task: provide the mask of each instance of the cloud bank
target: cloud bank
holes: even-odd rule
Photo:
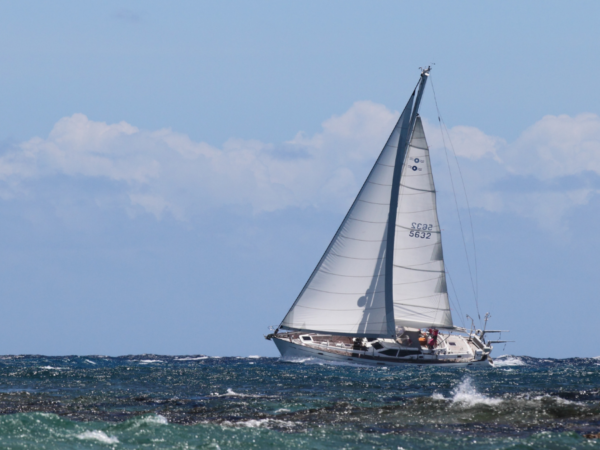
[[[149,213],[159,219],[169,214],[179,220],[188,220],[195,215],[214,208],[227,207],[256,214],[288,208],[327,208],[342,212],[348,207],[385,142],[399,114],[373,102],[363,101],[354,103],[344,114],[324,120],[321,132],[309,136],[301,132],[288,141],[278,144],[231,138],[219,148],[203,142],[194,142],[187,136],[169,129],[143,130],[125,122],[110,124],[90,120],[83,113],[60,119],[46,138],[36,137],[6,149],[0,160],[1,196],[6,200],[17,201],[24,196],[34,198],[55,179],[67,180],[75,186],[86,179],[109,185],[117,200],[111,203],[127,209],[132,214]],[[545,221],[558,221],[569,208],[585,204],[599,192],[600,160],[600,117],[590,113],[574,116],[547,116],[524,130],[518,139],[511,143],[470,126],[455,126],[443,136],[438,126],[425,121],[429,144],[436,160],[445,161],[444,144],[455,151],[464,175],[472,206],[495,212],[508,212],[529,216],[543,215]],[[449,189],[443,173],[437,189]],[[86,193],[93,197],[97,193],[91,188]]]

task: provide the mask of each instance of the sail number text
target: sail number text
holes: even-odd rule
[[[412,225],[413,230],[409,231],[409,237],[419,238],[424,239],[430,239],[431,233],[426,231],[432,230],[433,226],[432,224],[418,223],[413,222]]]

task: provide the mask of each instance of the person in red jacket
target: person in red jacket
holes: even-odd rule
[[[429,329],[429,338],[427,343],[430,350],[437,346],[437,340],[439,332],[437,329]]]

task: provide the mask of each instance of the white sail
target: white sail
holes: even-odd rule
[[[387,315],[392,312],[390,307],[386,310],[385,279],[387,228],[390,206],[391,189],[399,140],[403,125],[406,132],[413,101],[413,94],[360,192],[318,265],[294,304],[280,325],[285,328],[357,336],[389,337],[394,335],[394,323]]]
[[[395,324],[420,328],[434,327],[451,328],[453,324],[448,299],[440,229],[437,213],[435,188],[432,174],[428,148],[420,117],[417,117],[411,141],[407,153],[401,177],[396,220],[396,230],[393,267],[393,293]]]
[[[428,74],[426,70],[422,73],[416,101],[414,92],[360,192],[322,258],[280,326],[289,329],[355,336],[394,337],[396,326],[453,328],[448,298],[440,230],[436,207],[436,197],[427,144],[418,110]]]

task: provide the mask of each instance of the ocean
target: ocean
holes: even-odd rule
[[[559,360],[509,356],[497,358],[495,369],[467,369],[409,366],[405,367],[366,367],[322,364],[315,361],[286,362],[276,358],[137,355],[120,357],[88,356],[47,357],[43,356],[0,356],[0,447],[4,449],[268,449],[294,448],[303,449],[583,449],[600,448],[600,440],[585,438],[586,434],[600,432],[600,360],[592,358]]]

